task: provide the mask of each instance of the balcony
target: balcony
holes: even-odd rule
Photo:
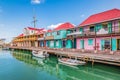
[[[69,36],[80,35],[83,33],[81,32],[75,32],[67,34],[67,36]]]
[[[40,38],[38,38],[38,41],[43,40],[44,40],[44,37]]]
[[[86,36],[95,35],[95,32],[90,32],[89,30],[82,33]]]
[[[47,36],[46,35],[45,40],[50,40],[54,39],[54,36]]]

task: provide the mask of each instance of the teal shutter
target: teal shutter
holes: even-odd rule
[[[112,51],[116,51],[117,49],[117,44],[116,46],[117,41],[114,37],[112,40]]]
[[[98,32],[99,28],[99,25],[96,25],[95,28],[96,30],[94,31]]]
[[[84,33],[83,32],[83,28],[80,28],[80,32]],[[83,36],[83,34],[80,34],[80,36]]]
[[[101,41],[101,50],[104,50],[104,46],[105,42],[103,38]]]
[[[56,44],[56,40],[54,40],[54,48],[57,48]]]
[[[112,23],[110,21],[108,24],[108,33],[111,33],[112,31]]]
[[[80,32],[83,32],[83,28],[80,28]]]
[[[97,32],[102,28],[102,24],[97,24],[96,27],[96,32]]]
[[[80,40],[80,49],[84,49],[84,40]]]

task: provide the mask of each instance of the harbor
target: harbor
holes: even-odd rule
[[[0,80],[119,80],[120,78],[120,4],[119,6],[120,0],[111,1],[103,0],[99,1],[93,0],[89,1],[89,5],[87,0],[0,0]]]
[[[50,56],[49,58],[43,59],[32,57],[31,52],[29,51],[1,51],[0,49],[0,64],[3,64],[1,65],[0,66],[0,79],[3,80],[34,80],[32,79],[39,80],[82,80],[80,79],[85,80],[87,79],[92,80],[118,80],[119,77],[120,79],[120,71],[119,67],[107,65],[97,63],[93,66],[92,67],[91,63],[86,64],[85,66],[73,67],[67,65],[59,64],[58,60],[56,56]],[[8,75],[7,76],[7,77],[4,76]]]
[[[62,56],[76,59],[76,58],[80,60],[87,61],[88,63],[88,61],[92,62],[92,64],[93,66],[95,62],[107,64],[118,66],[120,66],[120,55],[107,54],[109,53],[106,54],[102,53],[104,54],[100,53],[91,53],[87,52],[87,53],[81,51],[83,50],[76,51],[78,50],[66,49],[53,49],[47,48],[49,49],[45,48],[32,48],[18,47],[11,47],[11,49],[21,50],[25,51],[23,50],[28,50],[32,52],[33,50],[38,51],[46,51],[47,53],[56,55],[58,57]]]

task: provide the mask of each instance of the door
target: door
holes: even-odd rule
[[[84,40],[80,40],[80,49],[84,49]]]
[[[112,51],[116,51],[117,49],[117,44],[116,46],[117,41],[114,37],[112,40]]]
[[[66,46],[66,41],[64,39],[62,43],[64,49]]]
[[[118,39],[117,42],[117,49],[120,50],[120,39]]]
[[[74,39],[74,43],[73,48],[76,48],[76,39]]]

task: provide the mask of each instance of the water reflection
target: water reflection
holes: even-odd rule
[[[50,74],[57,77],[61,80],[97,80],[95,79],[100,80],[118,80],[120,77],[120,71],[118,67],[113,67],[106,65],[99,64],[95,64],[95,66],[93,67],[91,67],[91,64],[85,65],[87,66],[72,67],[66,66],[58,63],[57,58],[53,56],[50,56],[50,58],[44,59],[33,57],[32,56],[30,53],[24,52],[13,52],[12,55],[18,60],[25,62],[25,63],[33,65],[33,66],[38,68],[38,70],[41,70],[45,71]]]

